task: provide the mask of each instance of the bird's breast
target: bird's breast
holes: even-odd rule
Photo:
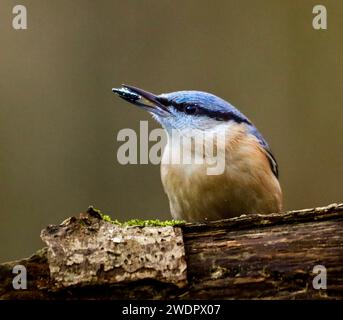
[[[180,148],[169,141],[164,151],[161,164],[161,176],[163,185],[169,199],[171,212],[174,218],[192,221],[212,220],[232,217],[243,214],[277,212],[281,210],[282,204],[281,188],[277,179],[272,172],[267,158],[257,139],[241,130],[234,135],[229,136],[225,146],[225,167],[221,174],[208,175],[209,162],[185,164],[181,162],[171,163],[170,153],[180,153]]]

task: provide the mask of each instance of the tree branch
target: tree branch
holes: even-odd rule
[[[310,299],[343,299],[343,204],[334,204],[327,207],[293,211],[280,214],[262,215],[247,215],[230,219],[197,224],[186,224],[179,226],[154,227],[124,226],[116,225],[103,220],[99,213],[91,209],[77,217],[68,218],[60,226],[50,226],[42,231],[41,236],[47,247],[42,249],[27,259],[0,264],[0,299],[218,299],[289,299],[293,298]],[[28,281],[27,290],[15,290],[12,285],[13,267],[20,264],[27,268]],[[312,282],[316,274],[313,269],[317,265],[325,266],[327,273],[327,289],[314,289]]]

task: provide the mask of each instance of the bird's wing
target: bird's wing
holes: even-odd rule
[[[279,179],[279,175],[278,166],[277,162],[275,158],[271,152],[269,148],[268,149],[264,148],[265,152],[266,155],[269,161],[271,168],[273,172],[277,179],[278,177]]]
[[[279,173],[277,161],[276,160],[272,153],[270,148],[268,144],[261,134],[256,128],[256,127],[252,125],[250,126],[249,127],[249,132],[255,136],[258,140],[264,152],[267,157],[271,167],[272,171],[276,177],[277,178],[279,177]]]

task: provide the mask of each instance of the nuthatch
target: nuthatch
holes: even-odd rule
[[[266,141],[249,119],[229,103],[212,94],[198,91],[182,91],[156,95],[131,86],[124,85],[119,89],[111,90],[125,100],[146,110],[160,123],[167,133],[168,141],[161,162],[161,176],[164,189],[169,199],[171,213],[174,219],[183,219],[187,221],[198,221],[222,219],[240,215],[259,213],[264,214],[282,211],[282,193],[278,179],[278,166]],[[174,129],[183,134],[193,130],[205,132],[225,132],[225,169],[222,174],[214,175],[206,174],[206,163],[201,165],[175,164],[165,160],[166,150],[174,149],[171,134]],[[193,147],[191,152],[196,152]]]

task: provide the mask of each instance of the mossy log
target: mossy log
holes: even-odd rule
[[[343,299],[343,204],[333,204],[326,207],[301,210],[269,215],[246,215],[230,219],[196,224],[188,224],[173,226],[121,226],[105,221],[97,211],[91,209],[77,217],[69,218],[58,226],[50,226],[42,231],[41,236],[47,246],[26,259],[0,264],[0,299]],[[12,281],[15,276],[13,269],[15,265],[24,265],[27,271],[27,289],[14,290]],[[317,275],[313,268],[317,265],[325,266],[327,281],[326,289],[314,289],[313,280]]]

